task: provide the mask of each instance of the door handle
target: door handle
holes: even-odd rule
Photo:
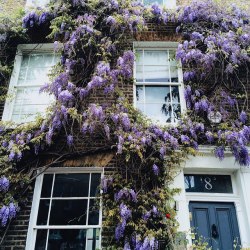
[[[217,230],[217,228],[215,224],[213,224],[211,229],[211,233],[213,238],[218,238],[219,234]]]

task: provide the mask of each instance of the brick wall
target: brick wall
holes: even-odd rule
[[[0,247],[1,250],[18,250],[25,249],[27,233],[31,207],[32,199],[32,193],[29,198],[29,201],[25,207],[26,208],[22,208],[18,216],[11,224],[2,245]],[[181,38],[175,34],[175,24],[168,23],[170,24],[167,26],[158,26],[154,24],[149,24],[149,28],[148,31],[137,34],[134,40],[139,41],[179,41]],[[93,150],[100,147],[104,144],[103,140],[99,138],[85,138],[79,132],[76,136],[76,144],[73,152],[80,152],[92,149]],[[115,102],[115,97],[111,97],[107,100],[106,96],[98,91],[94,93],[89,101],[101,104],[109,102],[111,104]],[[65,142],[65,138],[61,138],[61,140],[56,142],[48,151],[61,152],[59,153],[66,152],[69,150]],[[122,90],[131,103],[133,100],[133,83],[124,83],[119,86]],[[105,168],[105,174],[108,174],[114,171],[119,164],[121,159],[114,157],[111,162],[108,163]],[[110,238],[110,234],[113,233],[113,229],[109,228],[103,228],[103,235],[102,242],[103,246],[108,246]],[[14,2],[11,0],[0,0],[0,8],[4,6],[4,4]],[[16,7],[25,2],[23,1],[15,1]],[[3,109],[3,104],[0,103],[0,120],[1,118],[1,113]],[[46,157],[46,152],[44,156],[46,162],[47,161]],[[132,43],[130,43],[130,48],[132,48]],[[179,1],[179,3],[183,3],[183,1]],[[84,159],[82,163],[84,166]]]

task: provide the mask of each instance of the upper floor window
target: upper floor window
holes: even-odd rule
[[[151,6],[151,5],[156,3],[162,6],[169,8],[175,8],[176,6],[176,0],[142,0],[143,4],[146,6]]]
[[[101,248],[100,243],[101,218],[100,199],[98,196],[101,177],[101,170],[95,169],[89,171],[85,169],[72,170],[59,168],[55,170],[51,169],[37,178],[36,182],[29,226],[28,237],[26,249],[38,250],[42,249],[46,250],[51,249],[55,250],[66,249],[70,249],[93,250]]]
[[[33,7],[45,7],[48,3],[49,5],[50,0],[27,0],[26,3],[26,8]]]
[[[57,63],[59,59],[58,55],[53,53],[53,46],[47,44],[34,45],[19,45],[18,48],[8,92],[8,97],[5,104],[2,121],[10,121],[18,123],[33,121],[37,113],[43,113],[49,104],[53,101],[53,97],[45,93],[38,93],[42,85],[49,81],[48,74],[53,65]]]
[[[136,55],[135,76],[136,80],[135,93],[135,106],[154,121],[158,121],[162,124],[171,123],[176,123],[180,118],[180,116],[184,107],[184,102],[182,78],[182,71],[180,65],[175,59],[175,44],[156,42],[139,42],[136,48]]]

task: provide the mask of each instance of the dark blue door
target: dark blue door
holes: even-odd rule
[[[199,236],[203,236],[209,244],[210,248],[211,246],[213,250],[236,250],[240,249],[240,238],[238,225],[237,221],[235,208],[233,203],[226,203],[194,202],[190,202],[189,209],[192,214],[191,219],[191,226],[196,234],[196,240]],[[236,241],[238,246],[236,248],[235,246]]]

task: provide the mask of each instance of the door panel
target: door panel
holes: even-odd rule
[[[223,203],[199,202],[190,202],[189,207],[190,211],[192,214],[191,226],[197,234],[196,237],[198,240],[199,236],[203,236],[209,244],[210,248],[211,246],[213,250],[233,250],[240,249],[233,246],[236,240],[240,246],[240,241],[238,225],[237,221],[235,208],[233,203]]]
[[[194,221],[195,227],[198,231],[200,236],[201,234],[206,240],[207,241],[211,244],[211,242],[210,237],[211,239],[210,230],[210,219],[209,212],[208,208],[201,208],[203,207],[196,208],[197,207],[193,208],[193,212],[194,211],[192,216]]]
[[[218,227],[219,229],[220,235],[219,239],[229,239],[226,241],[220,240],[219,245],[220,245],[222,249],[229,249],[232,247],[230,243],[234,241],[233,236],[235,235],[233,234],[231,217],[230,210],[227,208],[223,209],[223,208],[221,209],[216,209],[216,215],[218,223]]]

